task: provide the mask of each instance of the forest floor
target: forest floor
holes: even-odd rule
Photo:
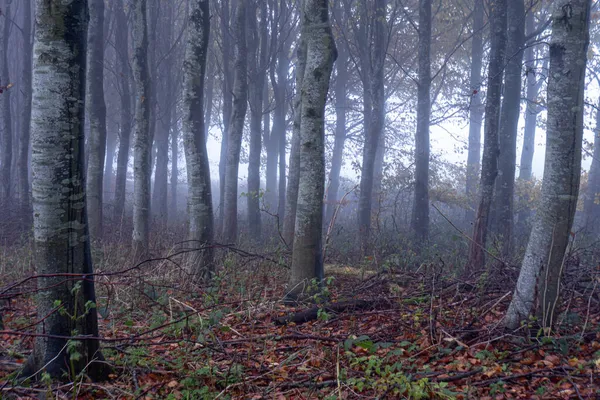
[[[582,296],[576,292],[565,293],[557,329],[548,335],[527,326],[513,333],[503,330],[500,323],[511,297],[510,282],[484,274],[467,281],[445,276],[443,265],[424,267],[412,272],[391,270],[377,272],[345,266],[328,266],[325,285],[313,299],[318,305],[282,306],[286,272],[281,266],[258,259],[224,262],[224,270],[210,290],[190,289],[189,285],[164,283],[178,281],[177,273],[164,271],[169,263],[164,260],[117,274],[106,273],[101,263],[98,267],[98,307],[103,355],[115,367],[108,382],[91,382],[83,376],[66,383],[41,382],[29,384],[17,383],[9,377],[26,359],[34,341],[26,335],[35,316],[32,298],[22,297],[9,300],[3,308],[4,326],[0,332],[0,398],[11,398],[102,399],[410,399],[593,399],[600,398],[600,309],[597,295]]]

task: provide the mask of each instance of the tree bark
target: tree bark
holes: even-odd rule
[[[483,110],[481,97],[483,52],[484,0],[474,0],[473,23],[473,32],[471,48],[470,88],[469,125],[468,150],[466,181],[466,195],[469,202],[465,218],[467,224],[473,223],[475,216],[475,212],[477,192],[477,177],[480,171],[481,145],[481,130],[483,118]]]
[[[13,130],[11,108],[11,94],[12,90],[8,87],[11,84],[9,75],[10,75],[8,60],[9,38],[10,34],[11,0],[5,1],[0,20],[0,29],[1,33],[0,44],[1,48],[0,61],[0,88],[3,88],[3,93],[0,94],[0,107],[2,115],[2,119],[0,141],[0,201],[4,206],[8,206],[8,202],[12,197],[11,172],[12,162]]]
[[[503,257],[507,259],[511,256],[513,235],[513,223],[514,187],[516,167],[516,153],[518,126],[521,102],[521,90],[523,51],[525,43],[525,9],[523,1],[508,1],[507,13],[508,23],[506,57],[505,82],[500,116],[499,137],[498,176],[495,183],[495,191],[493,212],[494,216],[493,226],[496,237],[501,240]]]
[[[210,27],[209,0],[193,0],[190,4],[190,15],[184,64],[183,137],[185,151],[188,182],[188,210],[190,220],[188,230],[188,239],[194,242],[195,246],[203,246],[206,248],[195,254],[192,271],[196,281],[206,280],[211,277],[213,270],[213,251],[209,246],[214,238],[213,207],[212,203],[211,184],[208,154],[204,137],[206,133],[204,126],[204,91],[206,67]]]
[[[133,31],[134,45],[133,72],[136,85],[136,106],[135,115],[136,123],[134,135],[134,188],[133,211],[133,247],[136,260],[148,257],[149,245],[150,186],[151,169],[150,165],[151,145],[150,122],[150,110],[152,97],[150,93],[150,76],[148,60],[147,0],[133,0],[133,7],[134,20]]]
[[[234,70],[233,106],[228,135],[227,160],[225,174],[224,212],[222,237],[225,243],[234,243],[237,239],[238,229],[238,175],[245,116],[247,109],[248,86],[247,77],[247,55],[246,32],[246,1],[239,1],[236,8],[234,32],[236,44]]]
[[[469,258],[465,270],[465,274],[483,268],[485,261],[485,249],[487,240],[489,216],[493,198],[495,182],[498,172],[497,160],[499,151],[498,144],[498,133],[502,86],[506,46],[507,8],[506,0],[490,0],[491,43],[485,112],[484,145],[480,186],[481,190],[479,203],[469,253]]]
[[[386,0],[377,0],[374,4],[375,9],[372,21],[374,33],[373,41],[370,45],[371,50],[370,62],[362,61],[363,86],[365,92],[370,92],[364,96],[364,111],[365,142],[363,151],[358,208],[358,223],[361,241],[361,248],[363,255],[369,254],[373,185],[376,157],[377,151],[384,126],[385,115],[384,70],[386,47]]]
[[[300,157],[300,179],[291,272],[287,297],[290,301],[301,296],[312,279],[323,280],[322,243],[323,200],[325,178],[324,147],[324,129],[325,107],[331,73],[336,56],[334,39],[329,21],[328,0],[305,0],[303,6],[302,31],[301,35],[306,42],[306,65],[301,90]]]
[[[115,196],[114,203],[115,217],[119,219],[123,218],[125,207],[127,188],[127,180],[132,124],[130,78],[131,77],[129,65],[129,34],[127,21],[127,17],[124,11],[123,0],[116,0],[115,15],[116,20],[115,27],[115,44],[118,61],[118,71],[121,83],[120,110],[119,123],[120,127],[119,134],[119,144],[117,160],[117,166],[115,186]]]
[[[600,231],[600,109],[596,109],[596,124],[594,132],[594,144],[592,161],[588,176],[588,183],[586,195],[584,201],[584,217],[586,226],[590,233],[597,235]],[[598,105],[600,106],[600,99],[599,97]]]
[[[422,247],[428,239],[429,233],[429,183],[430,135],[429,129],[431,106],[431,60],[431,29],[432,21],[431,0],[421,0],[419,8],[419,59],[417,121],[417,127],[415,139],[415,186],[412,218],[411,223],[415,238],[415,243],[420,244],[416,247]]]
[[[74,366],[65,376],[68,380],[85,369],[86,374],[94,379],[104,379],[108,370],[102,359],[98,341],[84,337],[98,337],[98,323],[95,305],[94,282],[86,213],[85,180],[83,169],[86,43],[88,14],[87,0],[36,0],[36,29],[34,51],[32,132],[33,208],[35,251],[35,264],[39,275],[36,302],[40,336],[36,338],[32,355],[22,374],[23,378],[42,371],[57,379],[65,379],[64,372]],[[68,345],[68,340],[54,336],[76,336],[76,346]],[[55,312],[58,300],[67,313]],[[68,279],[58,274],[75,274],[76,278]],[[74,358],[75,351],[80,357]]]
[[[86,97],[89,126],[87,149],[87,197],[89,228],[92,240],[98,240],[102,238],[103,228],[103,192],[104,166],[106,151],[106,107],[104,95],[104,0],[89,0],[89,10],[90,20],[88,29],[87,64],[87,90]]]
[[[591,0],[562,0],[556,2],[552,14],[552,36],[550,46],[550,67],[548,85],[548,113],[545,161],[541,203],[534,218],[533,227],[514,294],[505,319],[505,325],[513,330],[526,319],[533,308],[537,293],[537,313],[541,327],[550,328],[555,318],[555,308],[560,292],[560,282],[578,199],[580,176],[583,127],[585,78],[589,32]]]

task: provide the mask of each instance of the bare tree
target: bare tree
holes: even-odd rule
[[[133,217],[133,245],[136,258],[148,256],[149,244],[150,187],[150,178],[151,170],[150,166],[151,148],[150,123],[150,102],[152,98],[150,94],[150,75],[148,61],[147,4],[146,0],[133,0],[133,6],[134,22],[133,20],[134,44],[133,71],[136,87],[136,98],[134,146],[134,184]]]
[[[322,279],[324,274],[322,256],[322,233],[323,201],[325,177],[324,152],[324,128],[325,106],[331,73],[336,56],[335,42],[329,22],[328,0],[304,0],[302,12],[302,41],[306,41],[306,64],[300,92],[301,98],[300,151],[300,179],[298,199],[298,207],[295,228],[291,273],[287,297],[293,299],[301,295],[312,278]]]
[[[87,147],[88,162],[87,175],[87,192],[89,227],[92,239],[96,240],[102,238],[103,226],[103,191],[104,167],[106,148],[106,107],[104,95],[104,0],[89,0],[89,10],[90,20],[88,29],[87,88],[86,94],[87,112],[90,128]]]
[[[560,282],[578,200],[580,177],[584,105],[585,78],[589,32],[591,0],[563,0],[555,2],[552,17],[552,37],[550,45],[550,66],[548,84],[548,115],[544,172],[541,202],[534,218],[532,231],[527,247],[516,288],[505,319],[505,325],[512,329],[517,328],[521,322],[527,319],[534,306],[537,294],[537,314],[541,327],[550,328],[555,318],[555,308],[560,292]]]
[[[485,112],[484,143],[480,188],[479,204],[474,226],[472,242],[470,243],[469,256],[465,270],[466,273],[483,268],[485,260],[485,249],[488,231],[488,225],[497,171],[498,147],[498,132],[502,85],[506,45],[507,11],[507,0],[490,0],[491,42]]]
[[[225,242],[231,243],[236,241],[238,232],[238,175],[245,116],[247,109],[248,84],[247,79],[246,6],[246,1],[239,1],[236,8],[234,33],[236,45],[235,50],[234,82],[233,91],[233,106],[228,135],[227,161],[225,172],[225,182],[223,228],[222,237]]]
[[[12,198],[11,174],[12,158],[12,146],[13,132],[11,110],[11,96],[8,57],[9,42],[11,19],[11,6],[12,0],[4,0],[4,5],[0,17],[0,87],[2,91],[0,98],[0,112],[2,116],[0,143],[0,202],[4,202]]]
[[[58,379],[74,376],[83,371],[94,379],[105,378],[108,371],[105,363],[93,361],[102,361],[98,341],[87,337],[99,337],[95,301],[93,272],[88,231],[83,167],[86,41],[88,8],[86,0],[36,0],[36,29],[34,51],[32,134],[33,205],[35,246],[35,264],[39,275],[37,299],[38,331],[40,336],[36,338],[33,352],[22,374],[25,378],[43,371]],[[72,346],[81,357],[70,357],[74,350],[67,351],[70,336]],[[66,312],[56,312],[57,303]],[[59,274],[68,274],[76,276],[68,279]]]
[[[599,97],[598,106],[599,107],[596,111],[596,123],[594,131],[594,144],[592,158],[592,162],[589,170],[587,192],[584,201],[584,215],[586,224],[589,231],[596,234],[600,232],[600,146],[600,99]]]

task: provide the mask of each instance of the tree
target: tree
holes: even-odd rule
[[[233,100],[233,106],[228,135],[227,161],[225,171],[224,213],[223,220],[223,240],[228,243],[235,242],[237,237],[238,199],[238,175],[245,116],[247,109],[247,97],[248,93],[247,70],[246,17],[246,1],[239,1],[236,8],[234,34],[236,43],[234,73]]]
[[[415,137],[415,184],[413,208],[411,223],[415,236],[416,243],[422,244],[428,240],[429,224],[429,179],[430,145],[429,133],[431,106],[431,39],[432,21],[431,0],[419,0],[419,36],[418,59],[417,120],[417,127]]]
[[[465,271],[467,273],[473,270],[481,269],[484,265],[485,259],[484,254],[487,238],[489,218],[495,182],[497,176],[498,142],[498,132],[502,85],[506,45],[507,9],[506,0],[490,0],[491,42],[485,111],[484,142],[484,149],[482,161],[479,202],[469,252],[469,257]]]
[[[579,191],[583,127],[585,76],[589,33],[591,0],[562,0],[555,3],[552,15],[552,36],[550,46],[550,66],[548,82],[548,115],[546,139],[546,151],[541,202],[534,218],[532,230],[513,297],[505,318],[505,325],[514,330],[526,319],[533,308],[537,293],[537,315],[543,328],[551,327],[555,317],[555,309],[560,291],[560,281],[576,209]]]
[[[11,6],[12,0],[5,0],[3,8],[0,17],[0,87],[2,91],[0,98],[0,112],[2,116],[1,132],[0,137],[1,160],[0,169],[0,202],[5,202],[12,198],[11,172],[12,160],[12,139],[13,135],[11,111],[11,96],[9,72],[8,55],[10,30]]]
[[[375,9],[372,17],[373,33],[372,43],[367,47],[363,37],[361,48],[371,48],[370,59],[361,58],[364,91],[369,93],[365,94],[364,105],[365,144],[363,150],[358,209],[358,222],[361,239],[362,251],[364,255],[368,253],[371,219],[373,184],[377,151],[384,127],[385,117],[384,72],[386,49],[386,0],[377,0],[374,4]],[[362,17],[362,25],[367,24],[367,17]]]
[[[150,176],[151,172],[150,163],[151,150],[150,123],[150,102],[152,98],[150,94],[150,76],[148,64],[147,5],[146,0],[133,0],[134,25],[133,23],[134,40],[133,73],[136,85],[136,104],[135,117],[136,123],[134,137],[134,184],[133,217],[133,243],[135,258],[147,257],[149,248],[150,185]]]
[[[481,129],[483,118],[483,110],[481,97],[482,75],[482,63],[484,47],[483,42],[484,12],[484,0],[474,0],[473,21],[473,33],[471,47],[470,86],[469,125],[468,150],[466,184],[466,195],[470,202],[466,215],[466,223],[473,223],[476,213],[470,208],[475,206],[475,200],[477,196],[477,178],[480,168],[481,144]]]
[[[597,234],[600,232],[600,178],[600,108],[596,109],[596,123],[594,131],[594,144],[592,158],[592,162],[589,170],[587,192],[584,201],[584,216],[587,227],[590,232]],[[600,105],[600,98],[598,102],[598,108]]]
[[[513,237],[513,218],[514,188],[516,165],[516,156],[517,136],[521,102],[521,84],[523,53],[525,42],[525,12],[524,1],[508,1],[507,14],[508,20],[506,56],[505,82],[500,115],[499,138],[498,176],[495,183],[495,191],[493,209],[494,218],[493,222],[494,232],[498,238],[502,240],[502,252],[505,257],[510,257]]]
[[[211,185],[209,164],[205,138],[204,119],[204,88],[210,26],[209,0],[195,0],[190,3],[190,13],[187,36],[184,63],[183,135],[188,181],[188,211],[190,219],[188,229],[188,239],[208,248],[199,252],[193,263],[193,272],[196,279],[205,279],[211,276],[213,265],[213,250],[208,246],[213,240],[214,230]]]
[[[108,371],[105,364],[92,361],[103,361],[99,348],[97,317],[95,306],[94,280],[88,232],[83,166],[86,44],[88,7],[86,0],[37,0],[36,5],[36,28],[34,49],[35,59],[33,75],[33,108],[31,126],[32,137],[33,209],[35,247],[35,263],[39,276],[36,302],[39,324],[33,352],[22,374],[26,378],[43,371],[61,380],[66,369],[74,367],[66,376],[71,377],[83,371],[94,379],[105,378]]]
[[[127,17],[124,10],[123,0],[116,0],[115,15],[115,45],[118,60],[117,65],[118,75],[120,78],[120,89],[119,142],[115,187],[114,209],[116,218],[122,218],[124,212],[127,188],[127,174],[130,150],[130,144],[132,125],[130,80],[131,74],[129,64],[129,34],[127,21]]]
[[[324,274],[321,249],[322,245],[322,227],[325,174],[324,151],[324,138],[325,106],[331,73],[336,56],[336,51],[334,39],[329,21],[328,0],[305,0],[302,9],[302,26],[301,41],[306,41],[305,70],[300,91],[301,101],[300,144],[300,176],[297,214],[296,218],[291,273],[287,297],[293,299],[300,296],[312,278],[322,279]]]
[[[104,167],[106,148],[106,106],[104,96],[104,0],[89,0],[89,10],[90,20],[88,29],[87,64],[87,83],[86,98],[88,118],[90,129],[88,137],[87,153],[88,157],[87,180],[87,191],[89,228],[92,239],[100,239],[103,231],[103,190]]]

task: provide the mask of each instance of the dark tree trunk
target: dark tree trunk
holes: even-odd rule
[[[0,98],[0,111],[2,116],[0,140],[0,201],[5,207],[12,196],[11,173],[12,161],[13,131],[11,109],[11,96],[12,90],[8,87],[10,83],[10,75],[8,57],[10,30],[11,6],[9,1],[5,6],[0,17],[0,29],[1,33],[0,47],[0,87],[4,88]]]

